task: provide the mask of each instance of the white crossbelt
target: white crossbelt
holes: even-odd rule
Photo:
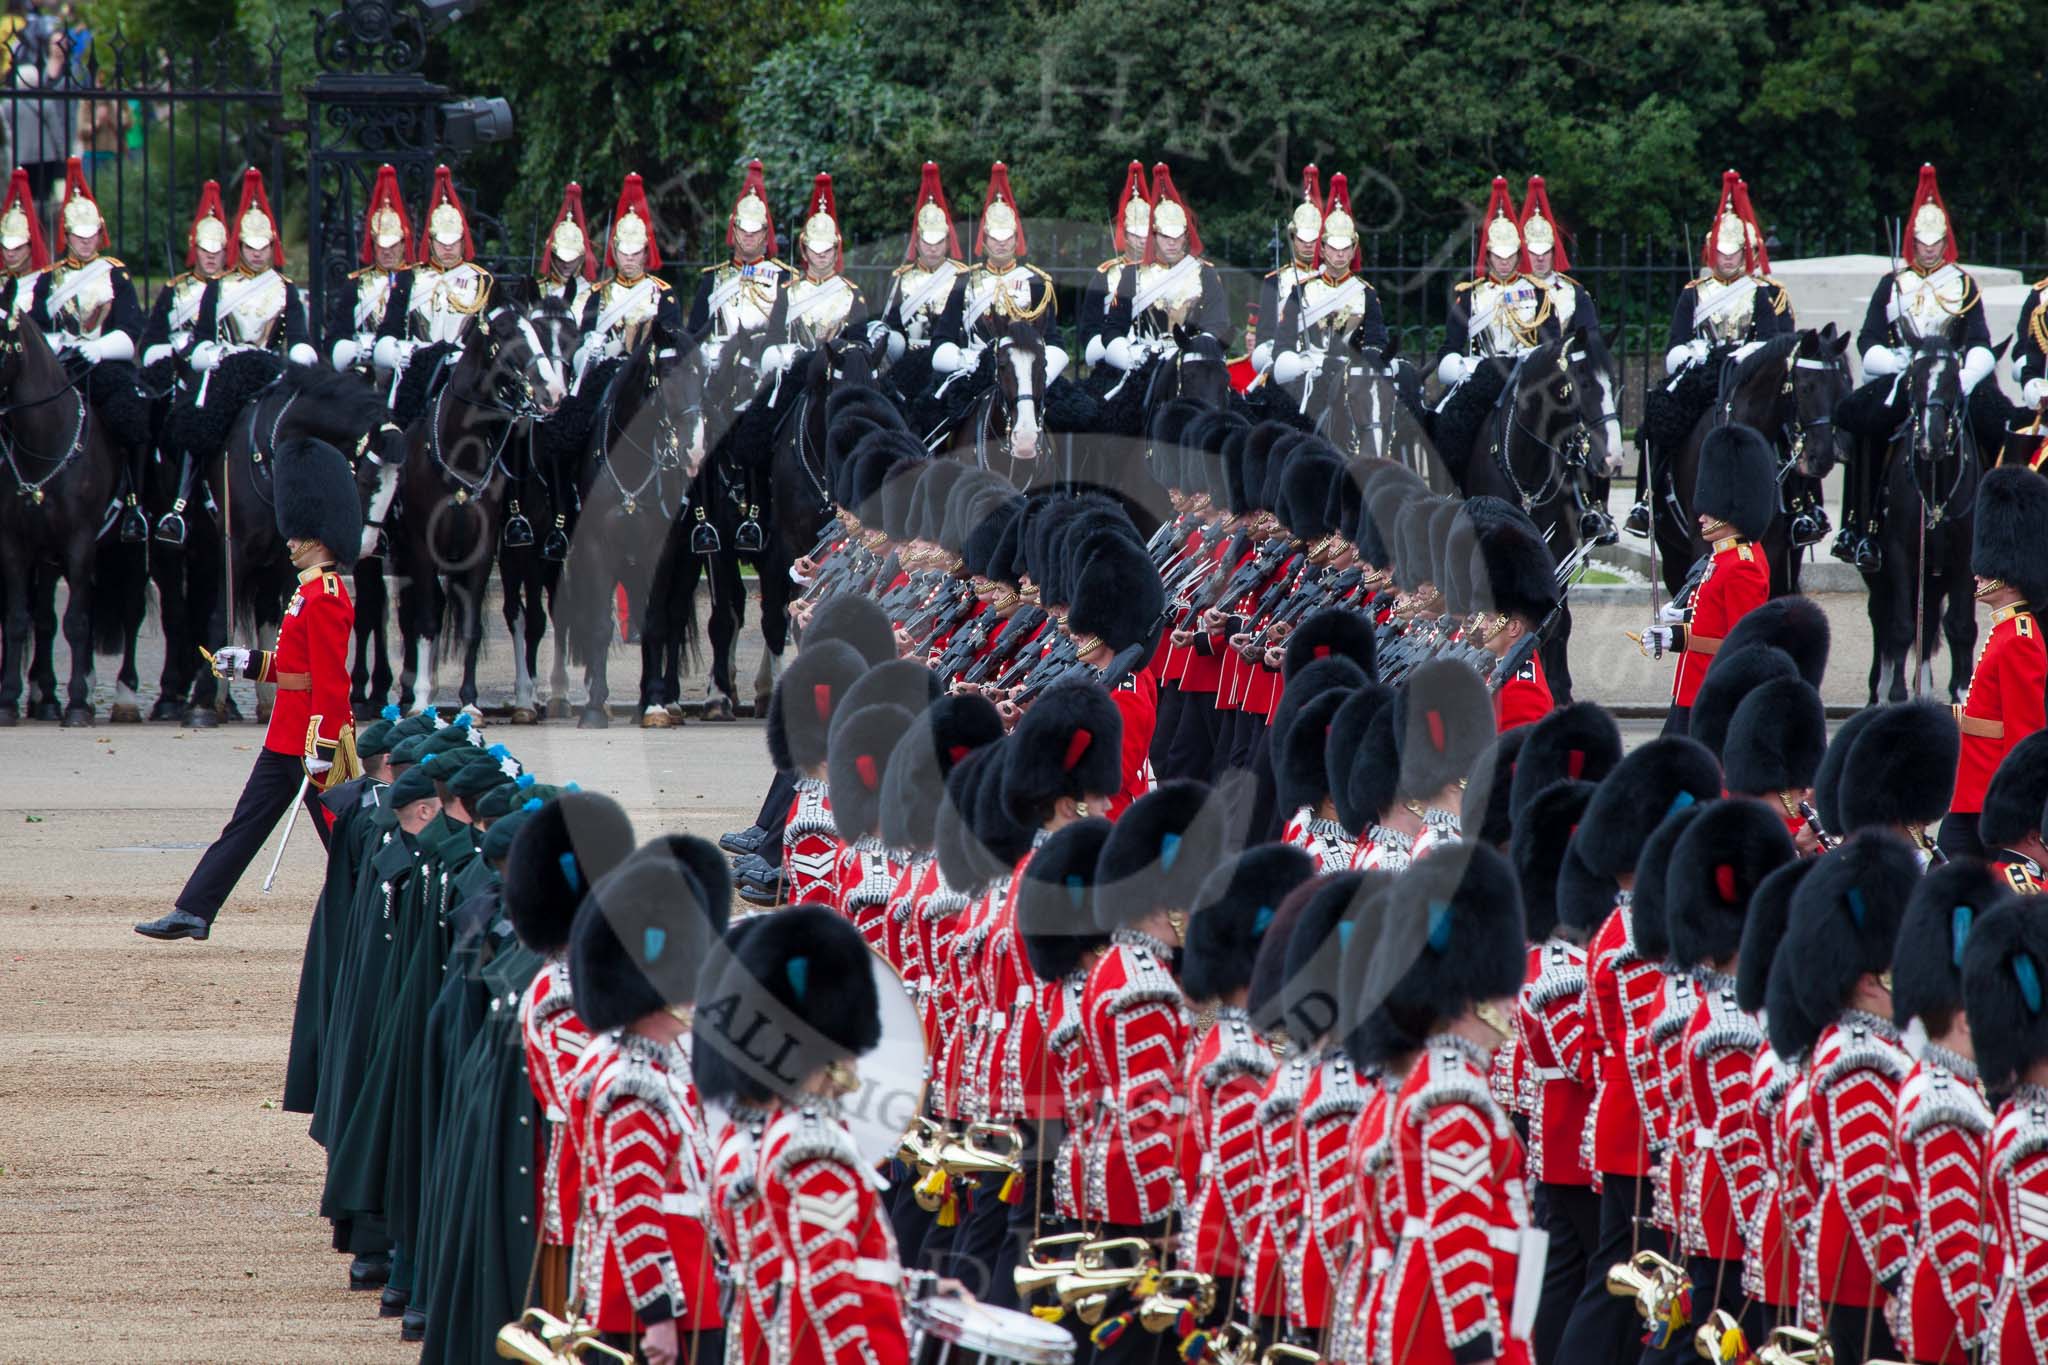
[[[692,1192],[665,1192],[662,1197],[662,1209],[664,1213],[700,1219],[704,1216],[705,1207],[702,1195]]]
[[[50,313],[56,312],[88,285],[105,279],[111,272],[111,264],[102,256],[68,273],[65,279],[53,290],[47,306]]]
[[[900,315],[905,322],[943,289],[949,288],[957,273],[957,268],[948,260],[929,274],[926,280],[913,292],[904,296],[900,310]]]
[[[221,284],[221,289],[216,316],[234,313],[246,297],[267,285],[275,276],[275,270],[266,270],[260,274],[240,280],[224,279]]]
[[[1138,291],[1133,299],[1132,310],[1133,317],[1142,313],[1161,297],[1186,279],[1189,274],[1198,272],[1201,264],[1200,258],[1191,255],[1185,257],[1150,284]]]
[[[1364,298],[1363,280],[1353,277],[1335,292],[1317,303],[1302,310],[1299,320],[1299,326],[1305,328],[1314,324],[1333,313],[1355,305],[1362,306]]]
[[[621,292],[619,296],[600,313],[592,330],[601,334],[607,331],[631,308],[643,302],[655,287],[652,277],[644,277]],[[710,311],[716,311],[720,304],[714,300],[710,305]]]
[[[791,322],[804,319],[822,307],[843,297],[848,293],[848,287],[843,277],[836,276],[822,285],[791,313]]]

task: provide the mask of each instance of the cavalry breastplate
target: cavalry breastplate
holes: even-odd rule
[[[1910,269],[1895,273],[1892,297],[1887,312],[1902,342],[1935,337],[1952,340],[1960,334],[1963,318],[1977,294],[1970,276],[1956,265],[1946,265],[1926,274]]]
[[[922,346],[930,343],[933,323],[944,311],[959,283],[962,273],[961,268],[949,262],[940,268],[948,277],[944,284],[933,284],[933,278],[940,272],[927,270],[913,264],[896,276],[894,282],[898,321],[910,346]]]
[[[97,338],[111,312],[113,302],[112,263],[107,257],[97,257],[91,261],[75,266],[62,264],[52,267],[52,301],[70,291],[53,309],[52,323],[58,331],[75,337]]]
[[[37,279],[42,272],[30,270],[16,276],[0,276],[0,298],[4,298],[8,314],[12,318],[16,318],[30,307]]]
[[[1185,323],[1194,312],[1202,297],[1203,289],[1203,272],[1198,265],[1149,304],[1140,320],[1140,330],[1155,335],[1169,333],[1172,327]],[[1156,282],[1164,278],[1172,268],[1160,263],[1140,266],[1135,293],[1142,295]]]
[[[645,330],[658,314],[665,286],[657,277],[643,276],[631,283],[611,278],[596,288],[598,313],[594,330],[604,340],[616,340],[621,354],[630,352],[637,347]]]
[[[834,339],[844,326],[856,297],[855,290],[843,276],[835,274],[822,281],[801,275],[785,287],[788,296],[787,315],[791,340],[808,345],[816,345]]]
[[[171,293],[168,321],[169,331],[175,335],[188,333],[195,323],[208,282],[195,273],[187,272],[174,278],[168,286]]]
[[[773,261],[764,260],[745,267],[728,262],[713,272],[712,298],[718,305],[713,309],[712,328],[714,338],[724,340],[743,332],[757,331],[766,326],[772,313],[777,293],[784,281],[784,267]]]
[[[1549,316],[1548,295],[1535,281],[1523,276],[1504,283],[1489,278],[1478,281],[1468,293],[1469,320],[1468,345],[1473,352],[1491,356],[1518,357],[1534,350],[1538,343],[1538,329]]]
[[[1321,278],[1320,273],[1312,266],[1303,266],[1291,261],[1275,272],[1275,313],[1271,319],[1261,319],[1262,333],[1270,333],[1286,315],[1291,295],[1295,287],[1310,285]]]
[[[1728,282],[1708,275],[1696,284],[1693,329],[1696,337],[1715,343],[1740,343],[1750,339],[1754,330],[1755,299],[1757,284],[1755,277],[1743,276]]]
[[[221,339],[232,344],[267,347],[275,335],[287,303],[286,281],[274,270],[267,270],[252,277],[233,272],[219,282],[216,324]]]
[[[1304,331],[1313,329],[1314,340],[1326,345],[1330,337],[1347,335],[1362,320],[1369,296],[1362,281],[1349,273],[1341,280],[1333,282],[1325,275],[1318,273],[1309,277],[1301,287],[1301,305]],[[1317,317],[1317,309],[1329,308]]]
[[[352,313],[354,329],[360,334],[374,333],[383,318],[391,296],[392,276],[388,271],[372,267],[356,275],[354,281],[356,291]]]
[[[1554,273],[1538,281],[1546,287],[1554,316],[1561,332],[1569,330],[1576,308],[1576,287],[1567,277]]]
[[[458,342],[465,336],[472,321],[489,303],[492,281],[490,274],[472,262],[463,262],[445,271],[427,265],[417,268],[411,293],[409,327],[413,339],[429,342]]]
[[[559,299],[570,308],[573,315],[580,316],[592,287],[579,272],[563,282],[550,277],[539,281],[539,294],[542,299]]]
[[[986,266],[976,266],[967,277],[963,318],[973,318],[968,330],[986,336],[1000,335],[1011,320],[1036,321],[1051,300],[1049,290],[1035,306],[1032,299],[1035,275],[1029,268],[1019,264],[999,273]]]

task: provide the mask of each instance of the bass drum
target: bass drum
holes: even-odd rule
[[[903,1136],[923,1109],[927,1072],[926,1043],[921,1013],[900,975],[886,959],[873,952],[870,963],[880,1005],[881,1033],[878,1045],[855,1061],[860,1090],[841,1099],[841,1115],[861,1154],[874,1166],[882,1166],[897,1155]]]
[[[1067,1331],[1027,1314],[963,1299],[934,1298],[912,1306],[912,1365],[1073,1365],[1074,1341]]]

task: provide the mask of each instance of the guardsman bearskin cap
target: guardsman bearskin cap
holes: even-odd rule
[[[1337,654],[1308,663],[1288,680],[1271,716],[1268,729],[1272,744],[1277,744],[1290,729],[1294,715],[1310,700],[1325,692],[1335,690],[1346,692],[1367,685],[1367,674],[1348,658]],[[1333,773],[1332,782],[1341,781]]]
[[[2027,468],[2008,466],[1988,470],[1981,478],[1977,492],[1970,571],[1978,577],[2001,580],[2020,592],[2030,605],[2048,608],[2048,545],[2043,542],[2043,527],[2048,525],[2048,480]]]
[[[1985,793],[1978,834],[1986,849],[2008,847],[2043,829],[2043,808],[2048,805],[2048,731],[2036,731],[2021,740],[2002,757]]]
[[[1515,761],[1510,801],[1516,820],[1533,797],[1562,779],[1598,784],[1622,759],[1622,738],[1614,717],[1596,703],[1580,701],[1554,711],[1531,726]]]
[[[1609,878],[1632,872],[1651,832],[1672,811],[1697,802],[1715,799],[1721,794],[1721,774],[1712,754],[1696,742],[1682,737],[1668,736],[1650,741],[1626,755],[1601,783],[1574,840],[1587,871]]]
[[[1215,1002],[1250,986],[1253,964],[1286,896],[1315,876],[1314,859],[1304,850],[1289,844],[1271,843],[1248,849],[1214,870],[1202,885],[1188,924],[1180,979],[1184,992],[1192,1002]]]
[[[1472,605],[1480,610],[1522,617],[1533,627],[1542,625],[1558,602],[1555,558],[1539,533],[1518,514],[1510,517],[1473,516],[1480,580],[1473,585]]]
[[[841,839],[848,841],[879,834],[882,826],[883,786],[891,756],[915,718],[912,712],[897,705],[878,703],[840,711],[831,726],[828,747],[828,789],[832,818]]]
[[[1017,823],[1035,828],[1043,823],[1058,798],[1112,797],[1123,788],[1121,713],[1108,693],[1093,683],[1059,683],[1044,691],[1015,726],[1001,781],[1004,801]]]
[[[829,639],[805,645],[775,685],[765,729],[769,756],[779,770],[800,774],[827,762],[828,742],[831,720],[849,688],[866,672],[866,664],[851,644]]]
[[[1859,732],[1844,762],[1837,799],[1843,824],[1838,832],[1851,833],[1869,826],[1929,825],[1946,814],[1953,793],[1960,738],[1955,718],[1949,708],[1932,702],[1908,702],[1883,707]]]
[[[1752,690],[1735,710],[1722,751],[1724,784],[1731,793],[1762,795],[1811,788],[1823,757],[1827,742],[1825,708],[1819,693],[1801,678],[1790,676],[1773,679]]]
[[[1330,794],[1331,784],[1326,759],[1326,748],[1336,713],[1350,694],[1349,688],[1324,690],[1294,709],[1286,729],[1271,732],[1270,741],[1278,810],[1289,813],[1305,808],[1315,811]]]
[[[1230,785],[1213,788],[1205,783],[1184,779],[1163,783],[1125,809],[1102,849],[1097,871],[1098,894],[1095,905],[1098,925],[1108,931],[1162,909],[1185,911],[1194,904],[1208,875],[1242,845],[1238,796]]]
[[[1963,1005],[1962,969],[1970,933],[1994,905],[2010,894],[1988,864],[1976,858],[1964,858],[1930,869],[1914,888],[1907,905],[1894,953],[1892,987],[1895,1022],[1902,1028],[1917,1017],[1933,1031],[1940,1031],[1948,1016]]]
[[[1417,798],[1432,796],[1466,777],[1476,759],[1497,733],[1490,693],[1484,680],[1468,664],[1453,660],[1431,660],[1417,668],[1396,695],[1394,731],[1400,762],[1399,791]]]
[[[712,843],[692,836],[671,834],[658,837],[632,853],[594,885],[574,917],[569,946],[570,980],[577,1014],[594,1034],[625,1027],[640,1017],[693,1002],[702,966],[728,923],[732,885],[728,862]]]
[[[882,838],[892,848],[924,850],[934,847],[939,806],[946,800],[945,782],[955,766],[976,750],[1002,738],[1002,720],[991,702],[975,692],[943,696],[934,701],[898,742],[883,779]]]
[[[861,709],[880,704],[895,705],[915,715],[920,714],[942,694],[942,686],[936,676],[915,657],[889,660],[871,667],[849,686],[834,713],[830,729],[835,734],[842,722]]]
[[[1817,689],[1823,685],[1828,661],[1831,630],[1825,612],[1813,598],[1794,594],[1771,599],[1744,614],[1729,631],[1718,653],[1716,667],[1720,667],[1733,654],[1757,644],[1768,645],[1783,650],[1794,662],[1802,678]]]
[[[1078,642],[1092,636],[1115,654],[1133,645],[1149,645],[1159,637],[1166,602],[1159,572],[1144,549],[1125,534],[1102,530],[1077,543],[1079,568],[1069,595],[1068,630]]]
[[[1410,1037],[1424,1037],[1474,1004],[1515,996],[1523,984],[1526,962],[1525,921],[1519,891],[1506,860],[1489,846],[1472,845],[1459,857],[1424,858],[1402,874],[1390,893],[1385,920],[1366,980],[1362,1003],[1382,998],[1391,1017]]]
[[[976,802],[985,776],[992,781],[1000,779],[1008,744],[1006,739],[977,748],[960,760],[946,778],[944,794],[935,816],[933,847],[947,888],[963,895],[973,895],[1006,870],[982,843],[976,828]]]
[[[1511,800],[1513,779],[1520,753],[1531,727],[1522,725],[1501,733],[1482,751],[1472,766],[1461,808],[1461,826],[1466,836],[1505,850],[1513,830]]]
[[[590,889],[633,851],[635,838],[632,823],[618,803],[602,794],[578,791],[563,794],[546,803],[520,833],[508,856],[503,888],[505,909],[522,943],[539,954],[554,954],[569,944],[573,914]]]
[[[1523,804],[1515,821],[1508,852],[1522,892],[1529,939],[1539,942],[1553,935],[1559,920],[1559,880],[1574,830],[1579,824],[1596,788],[1591,782],[1563,778],[1529,797]]]
[[[1751,894],[1740,931],[1736,980],[1738,1007],[1753,1013],[1764,1009],[1771,966],[1789,925],[1790,903],[1802,880],[1815,867],[1815,859],[1800,858],[1765,875]]]
[[[1795,860],[1797,853],[1784,821],[1770,809],[1754,801],[1736,799],[1709,803],[1680,835],[1665,867],[1663,900],[1670,959],[1682,967],[1708,966],[1736,957],[1742,944],[1746,915],[1761,883],[1779,868]]]
[[[856,927],[823,904],[806,904],[752,919],[745,933],[727,936],[723,961],[714,981],[700,982],[693,1030],[693,1070],[705,1098],[737,1097],[745,1102],[794,1097],[819,1069],[871,1051],[881,1040],[881,1006],[871,955]]]
[[[310,437],[280,441],[273,460],[276,524],[279,535],[288,540],[314,540],[325,546],[342,572],[353,570],[359,553],[362,530],[361,499],[346,455],[324,441]]]
[[[1964,953],[1963,995],[1982,1081],[1995,1091],[2013,1087],[2028,1067],[2048,1054],[2048,917],[2028,901],[2016,898],[2002,902],[1973,927]]]
[[[1915,849],[1905,840],[1881,830],[1866,830],[1820,858],[1792,897],[1788,927],[1776,970],[1791,973],[1793,990],[1813,1023],[1824,1026],[1839,1017],[1861,975],[1880,975],[1890,970],[1907,902],[1921,878]]]
[[[1705,805],[1697,803],[1674,810],[1647,838],[1637,864],[1632,900],[1626,910],[1631,927],[1630,939],[1640,957],[1650,961],[1662,961],[1669,955],[1670,946],[1666,915],[1667,876],[1671,857],[1681,835],[1695,822]]]
[[[1849,754],[1863,730],[1879,713],[1879,708],[1869,707],[1854,713],[1835,729],[1815,776],[1813,802],[1822,830],[1832,835],[1845,835],[1848,831],[1844,824],[1839,801],[1843,774]]]
[[[1702,442],[1692,506],[1696,513],[1717,518],[1741,535],[1753,540],[1762,538],[1777,510],[1777,470],[1775,456],[1767,439],[1753,428],[1736,423],[1710,429]]]
[[[1287,938],[1284,962],[1286,981],[1278,1007],[1284,1011],[1288,1036],[1308,1040],[1335,1033],[1343,1022],[1341,971],[1344,951],[1351,937],[1362,932],[1377,939],[1383,929],[1386,901],[1395,874],[1382,870],[1340,872],[1318,878]]]
[[[1325,607],[1303,619],[1289,636],[1283,651],[1282,677],[1291,685],[1298,672],[1311,662],[1333,656],[1347,657],[1358,666],[1368,678],[1375,676],[1375,631],[1372,619],[1360,611]]]
[[[1284,1014],[1287,1002],[1285,962],[1288,943],[1305,907],[1318,888],[1320,879],[1312,877],[1294,886],[1280,902],[1274,917],[1260,937],[1257,955],[1252,963],[1247,1007],[1256,1027],[1265,1032],[1284,1034],[1290,1025]]]
[[[893,628],[886,612],[872,599],[849,592],[828,595],[816,604],[801,642],[802,647],[807,648],[827,640],[840,640],[854,648],[869,665],[879,664],[898,657]]]
[[[1399,764],[1393,737],[1393,689],[1377,683],[1362,683],[1355,688],[1333,716],[1325,747],[1325,765],[1340,823],[1355,836],[1375,823],[1396,798]]]
[[[1797,669],[1790,656],[1773,647],[1754,647],[1731,654],[1723,650],[1700,686],[1688,719],[1687,735],[1718,756],[1724,749],[1729,725],[1738,706],[1752,691],[1771,679],[1797,677]]]
[[[1109,936],[1096,925],[1094,891],[1099,856],[1113,826],[1103,817],[1091,817],[1071,823],[1052,834],[1032,853],[1016,892],[1016,929],[1034,974],[1042,981],[1057,983],[1081,968],[1087,953],[1106,944]]]

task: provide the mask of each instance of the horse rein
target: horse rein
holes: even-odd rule
[[[84,446],[87,426],[87,403],[80,387],[82,379],[68,380],[63,386],[40,398],[0,406],[0,419],[52,402],[69,393],[76,403],[73,434],[62,452],[53,456],[24,450],[11,435],[11,423],[7,424],[9,432],[0,432],[0,458],[16,482],[18,495],[39,506],[45,501],[45,488],[66,470]],[[24,475],[16,458],[19,450],[35,460],[54,460],[52,468],[40,478],[31,480]],[[10,340],[0,345],[0,353],[20,353],[21,347],[19,340]]]

